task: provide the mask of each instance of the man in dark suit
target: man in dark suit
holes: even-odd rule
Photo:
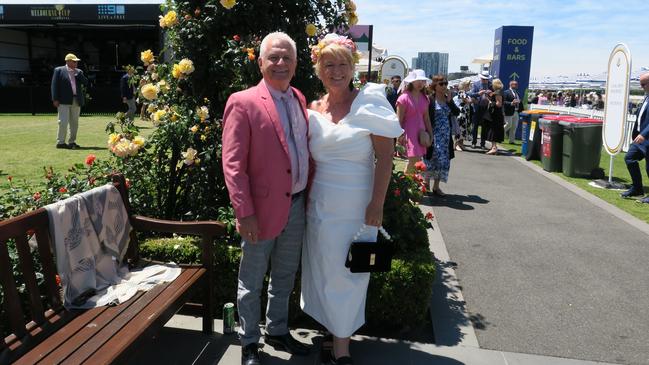
[[[645,98],[636,115],[636,121],[634,125],[632,137],[634,138],[625,157],[625,161],[632,180],[632,187],[620,195],[624,197],[640,196],[644,195],[644,188],[643,188],[641,171],[639,167],[639,161],[645,159],[647,172],[649,176],[649,71],[640,76],[640,83],[645,92]],[[645,197],[640,201],[643,203],[649,203],[649,197]]]
[[[519,117],[519,112],[523,111],[523,104],[518,93],[518,81],[512,80],[509,84],[509,89],[504,92],[505,136],[508,136],[509,142],[512,145],[515,141],[515,135]]]
[[[488,71],[482,71],[479,75],[479,80],[473,83],[471,91],[470,90],[469,95],[473,100],[474,111],[473,116],[472,147],[476,148],[478,128],[482,123],[488,108],[489,98],[492,93],[491,77]],[[481,136],[480,144],[481,148],[485,149],[485,145],[488,127],[487,129],[484,125],[481,131]]]
[[[77,68],[79,59],[74,54],[70,53],[65,56],[66,65],[55,68],[52,79],[51,86],[51,95],[53,104],[58,112],[58,128],[56,148],[73,149],[80,148],[76,141],[80,109],[84,104],[85,100],[84,98],[83,87],[87,87],[88,81],[81,70]],[[68,125],[70,129],[70,134],[67,145],[65,142]]]
[[[386,93],[386,97],[388,101],[396,112],[396,102],[399,96],[399,89],[402,79],[401,81],[401,76],[397,75],[393,76],[392,75],[390,82],[391,82],[391,86],[387,88]]]
[[[123,75],[120,81],[120,90],[123,103],[128,106],[128,110],[126,114],[127,119],[132,121],[136,110],[136,105],[134,95],[134,86],[131,82],[135,69],[131,66],[126,66],[127,73]]]

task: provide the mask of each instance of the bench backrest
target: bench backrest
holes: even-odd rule
[[[59,315],[64,311],[60,289],[57,279],[53,248],[50,236],[48,215],[44,207],[0,222],[0,285],[4,296],[2,310],[5,315],[3,319],[8,320],[10,334],[5,337],[7,330],[0,334],[0,363],[3,363],[3,356],[18,350],[29,342],[38,342],[62,325],[68,316]],[[113,182],[120,194],[130,217],[130,209],[125,180],[122,175],[113,175]],[[10,243],[14,246],[19,258],[19,266],[15,272],[11,261],[9,247]],[[126,256],[129,261],[137,260],[137,243],[131,242]],[[28,241],[35,234],[37,255],[33,254]],[[41,265],[43,285],[39,287],[36,266]],[[20,276],[24,284],[24,290],[19,290],[17,283]]]

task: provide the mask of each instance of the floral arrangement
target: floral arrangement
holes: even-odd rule
[[[317,63],[321,53],[323,49],[332,44],[337,44],[349,49],[352,55],[352,59],[355,64],[359,62],[360,58],[360,54],[357,50],[356,45],[353,40],[345,36],[343,36],[333,33],[328,34],[319,41],[318,44],[311,47],[311,59],[314,65]]]

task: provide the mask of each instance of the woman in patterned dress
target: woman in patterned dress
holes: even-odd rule
[[[440,181],[447,183],[450,166],[451,152],[453,148],[451,136],[452,131],[449,115],[459,115],[459,109],[452,100],[452,95],[447,88],[448,82],[443,75],[437,75],[432,78],[429,112],[433,130],[433,144],[428,150],[424,160],[427,167],[427,179],[433,178],[433,185],[431,190],[434,195],[441,196],[445,195],[439,187]]]

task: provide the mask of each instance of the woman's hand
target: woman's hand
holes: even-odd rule
[[[383,212],[383,208],[382,204],[374,203],[376,202],[371,201],[369,205],[367,206],[365,214],[365,224],[367,225],[379,227],[382,225]]]

